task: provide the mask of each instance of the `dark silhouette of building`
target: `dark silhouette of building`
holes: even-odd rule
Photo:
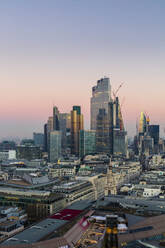
[[[99,153],[105,153],[109,154],[110,152],[110,147],[109,130],[109,121],[108,114],[107,114],[105,109],[99,109],[99,114],[97,115],[97,119],[96,124],[97,122],[96,129],[96,151]]]
[[[73,106],[73,110],[71,112],[71,153],[76,155],[79,156],[79,134],[80,130],[83,130],[84,128],[83,119],[83,115],[81,113],[81,107],[79,106]]]
[[[149,125],[148,128],[148,132],[150,136],[150,137],[154,139],[154,145],[158,145],[159,141],[159,128],[160,130],[159,125]]]
[[[15,150],[16,148],[16,143],[13,141],[2,141],[0,144],[0,151],[4,151]]]
[[[60,123],[59,116],[60,114],[58,109],[55,105],[53,108],[53,130],[58,131],[60,130]]]
[[[126,148],[127,150],[126,141],[126,133],[124,127],[120,106],[118,97],[116,97],[114,101],[109,102],[108,107],[108,114],[105,109],[99,109],[99,113],[97,117],[96,141],[96,151],[100,153],[106,153],[110,155],[126,155]]]
[[[42,133],[35,133],[34,131],[33,135],[34,145],[39,146],[43,148],[44,144],[44,134]]]
[[[48,141],[47,134],[47,122],[44,126],[44,152],[48,152],[48,148],[47,141]]]

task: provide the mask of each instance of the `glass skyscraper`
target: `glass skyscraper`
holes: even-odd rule
[[[148,130],[150,137],[152,137],[154,140],[154,144],[156,144],[156,146],[159,142],[159,129],[160,129],[159,125],[149,125]]]
[[[100,153],[103,153],[117,155],[126,155],[127,146],[126,137],[126,132],[125,132],[123,120],[119,101],[118,97],[116,97],[114,101],[109,102],[108,107],[108,114],[105,109],[99,109],[99,114],[97,115],[96,136],[96,151]]]
[[[79,153],[80,157],[82,157],[89,154],[93,154],[96,153],[96,132],[93,130],[80,130],[79,143]]]
[[[111,97],[111,87],[109,78],[103,78],[97,81],[97,85],[92,88],[92,93],[90,109],[91,119],[91,130],[96,130],[96,124],[97,116],[99,113],[99,109],[105,109],[106,113],[108,113],[108,103],[112,100]]]
[[[50,142],[49,157],[49,161],[52,162],[56,162],[61,156],[61,131],[51,131],[50,134]]]
[[[107,114],[105,109],[99,109],[99,112],[97,116],[96,134],[96,150],[98,153],[102,153],[109,154],[110,152],[110,147],[109,140],[110,142],[109,135],[109,121],[108,114]]]
[[[59,117],[60,114],[58,109],[55,105],[53,108],[53,130],[60,130],[60,126]]]
[[[34,131],[33,136],[34,144],[37,146],[43,147],[44,145],[44,134],[42,133],[35,133]]]
[[[71,112],[71,153],[76,155],[79,156],[79,131],[84,129],[83,119],[83,115],[81,113],[81,107],[79,106],[73,106],[73,110]]]
[[[141,112],[139,124],[139,133],[140,135],[144,135],[146,131],[147,121],[146,114],[145,116],[144,112]]]
[[[62,148],[65,149],[69,146],[68,141],[68,140],[67,133],[68,135],[68,132],[70,137],[71,123],[71,114],[69,113],[60,113],[59,116],[60,130],[62,133]]]

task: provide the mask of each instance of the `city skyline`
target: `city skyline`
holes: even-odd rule
[[[120,1],[116,2],[112,1],[89,1],[46,1],[31,1],[26,2],[16,1],[9,1],[1,2],[1,26],[2,38],[0,42],[1,58],[0,57],[1,69],[0,81],[2,85],[0,103],[0,137],[16,136],[25,137],[32,136],[33,132],[43,132],[43,126],[47,119],[52,113],[53,104],[57,106],[61,112],[70,112],[73,105],[80,105],[84,114],[85,128],[90,128],[90,104],[91,90],[98,80],[105,76],[110,78],[112,90],[116,90],[121,82],[125,82],[119,93],[120,101],[125,98],[122,110],[125,127],[129,135],[133,136],[136,131],[136,121],[142,111],[147,112],[152,124],[161,124],[161,135],[164,135],[163,130],[165,126],[164,115],[164,82],[165,78],[164,69],[164,57],[165,53],[164,42],[165,37],[164,30],[165,19],[164,14],[165,1],[156,1]]]

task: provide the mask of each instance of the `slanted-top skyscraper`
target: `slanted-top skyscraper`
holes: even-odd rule
[[[92,88],[91,106],[91,110],[90,108],[91,114],[91,130],[96,130],[96,124],[97,116],[99,113],[99,109],[105,109],[106,113],[108,113],[108,103],[112,100],[111,97],[111,87],[109,78],[103,78],[97,81],[97,85]]]
[[[117,96],[111,104],[110,102],[109,109],[110,127],[110,147],[113,155],[126,155],[127,147],[127,143],[126,136],[127,134],[124,128],[124,124],[121,111],[121,108],[118,97]]]
[[[59,116],[60,114],[58,109],[55,105],[53,108],[53,130],[57,130],[55,131],[60,130],[60,125]]]

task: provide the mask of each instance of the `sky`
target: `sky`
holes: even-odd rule
[[[43,125],[52,114],[52,108],[55,104],[61,112],[70,112],[73,105],[81,105],[85,120],[85,127],[89,129],[90,117],[90,106],[91,88],[96,84],[97,80],[105,76],[110,77],[112,88],[114,92],[123,81],[124,83],[118,94],[120,99],[123,103],[122,109],[125,125],[129,135],[134,135],[136,131],[136,123],[141,111],[145,111],[149,116],[152,124],[160,124],[162,136],[165,125],[165,14],[165,0],[159,0],[59,0],[1,0],[0,5],[0,89],[0,139],[8,137],[32,137],[32,132],[43,132]]]

